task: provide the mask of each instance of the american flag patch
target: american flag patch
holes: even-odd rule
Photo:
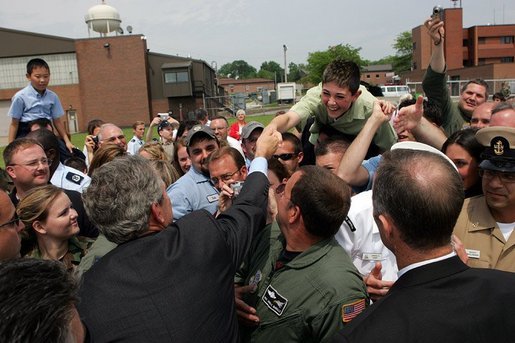
[[[342,320],[344,323],[348,323],[364,310],[366,306],[365,299],[362,299],[357,301],[350,304],[346,304],[342,305]]]

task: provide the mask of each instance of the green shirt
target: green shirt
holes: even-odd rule
[[[378,100],[363,86],[360,87],[361,94],[352,105],[346,113],[336,120],[336,121],[328,116],[327,110],[321,99],[322,83],[310,89],[309,89],[305,96],[296,104],[290,109],[299,115],[303,126],[307,120],[311,116],[315,117],[315,121],[310,129],[311,135],[309,141],[314,145],[316,144],[320,127],[328,125],[343,133],[356,136],[361,131],[366,121],[372,115],[374,101]],[[374,136],[374,142],[378,147],[384,151],[388,150],[397,140],[396,134],[389,122],[384,122]]]
[[[68,251],[59,261],[63,262],[66,266],[67,270],[72,271],[76,269],[80,262],[82,258],[87,252],[90,246],[93,244],[94,240],[89,238],[83,237],[74,236],[68,240]],[[34,248],[25,255],[25,257],[35,258],[38,259],[42,259],[42,255],[37,244],[35,244]]]
[[[439,109],[440,107],[442,118],[442,124],[447,136],[463,128],[466,124],[470,122],[470,116],[464,112],[459,108],[458,103],[452,101],[449,92],[445,73],[437,73],[429,66],[424,77],[422,84],[424,93],[430,101],[434,102]]]
[[[285,245],[285,241],[276,222],[258,235],[246,263],[236,278],[237,282],[243,280],[245,285],[256,284],[256,292],[246,294],[245,302],[255,308],[260,319],[260,324],[256,328],[242,327],[241,334],[244,342],[326,342],[331,341],[335,333],[344,327],[343,312],[354,304],[358,303],[365,307],[369,301],[362,278],[341,246],[332,238],[321,241],[300,254],[279,269],[274,266]]]

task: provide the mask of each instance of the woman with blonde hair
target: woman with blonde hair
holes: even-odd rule
[[[139,150],[139,155],[146,159],[151,160],[161,160],[170,161],[170,160],[163,147],[159,142],[146,142]]]
[[[62,261],[68,270],[73,270],[80,261],[94,240],[84,238],[79,239],[76,235],[80,232],[77,220],[77,213],[73,208],[69,198],[62,189],[52,185],[45,185],[33,189],[18,203],[17,210],[18,216],[25,226],[26,238],[22,255],[28,257]]]
[[[180,176],[176,169],[171,165],[170,161],[164,160],[150,160],[150,164],[164,182],[166,187],[170,186],[170,185],[178,180]]]

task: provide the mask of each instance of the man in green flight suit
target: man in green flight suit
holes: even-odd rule
[[[369,304],[369,299],[361,277],[348,256],[334,238],[350,207],[350,189],[346,183],[327,170],[314,166],[304,166],[285,183],[278,186],[276,191],[277,211],[276,223],[266,229],[256,238],[246,261],[236,277],[236,303],[243,342],[326,342],[331,340],[335,333],[356,316]]]

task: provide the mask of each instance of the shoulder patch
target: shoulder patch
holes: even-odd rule
[[[361,299],[350,304],[346,304],[342,305],[342,319],[343,323],[348,323],[358,315],[365,309],[366,305],[365,299]]]
[[[65,178],[69,181],[78,185],[80,185],[84,179],[84,177],[80,175],[76,174],[72,172],[68,172]]]

